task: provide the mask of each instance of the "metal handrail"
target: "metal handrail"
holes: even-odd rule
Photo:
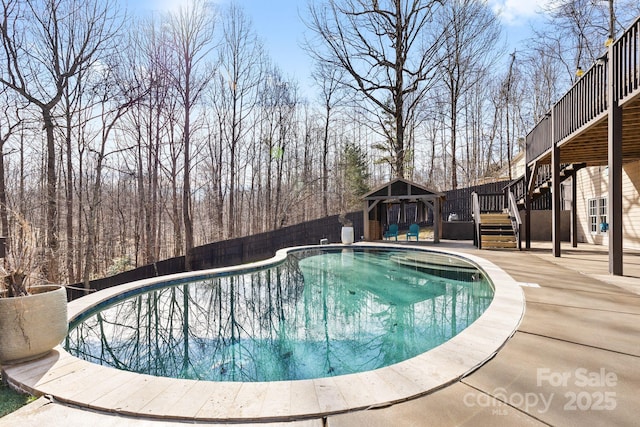
[[[522,223],[521,217],[519,211],[517,207],[517,203],[514,195],[513,192],[509,192],[509,214],[515,221],[519,227]]]
[[[477,245],[478,249],[481,249],[481,241],[480,230],[481,220],[480,207],[478,193],[474,192],[472,194],[472,212],[475,225],[475,233]]]
[[[522,222],[521,218],[520,213],[517,206],[517,202],[513,193],[514,192],[508,191],[508,207],[509,215],[512,220],[512,224],[517,241],[518,249],[521,249],[521,232]]]

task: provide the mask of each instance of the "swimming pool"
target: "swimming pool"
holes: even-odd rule
[[[79,316],[72,323],[65,347],[69,353],[84,360],[128,371],[166,377],[215,381],[252,382],[297,380],[330,377],[374,370],[410,359],[440,345],[464,330],[484,312],[493,300],[494,288],[484,272],[476,265],[458,256],[397,248],[314,248],[289,250],[287,256],[275,264],[234,273],[222,272],[184,279],[156,283],[105,301]]]
[[[480,256],[476,249],[456,251],[455,245],[443,244],[428,247],[384,242],[373,242],[350,245],[331,245],[322,247],[339,250],[357,248],[415,250],[425,257],[437,253],[469,261],[489,277],[494,289],[493,298],[488,308],[478,319],[452,338],[437,347],[401,362],[366,372],[305,380],[252,382],[222,381],[204,381],[140,374],[85,361],[70,354],[60,345],[46,359],[35,362],[33,367],[39,374],[28,371],[20,379],[12,377],[24,389],[37,394],[51,395],[56,400],[80,407],[138,417],[191,422],[247,423],[301,420],[324,417],[333,414],[390,405],[427,394],[455,383],[490,360],[516,331],[524,313],[524,295],[520,286],[508,273]],[[280,249],[273,258],[249,264],[149,278],[101,290],[70,302],[67,310],[71,325],[89,313],[111,305],[132,295],[163,286],[169,281],[179,284],[210,275],[227,276],[261,270],[284,262],[289,252],[319,248],[315,246]],[[405,260],[406,264],[423,260]]]

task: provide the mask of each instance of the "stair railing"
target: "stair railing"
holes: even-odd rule
[[[472,213],[475,226],[475,230],[474,239],[477,245],[476,245],[478,249],[481,249],[481,237],[480,233],[481,225],[481,213],[478,193],[474,192],[472,194]]]
[[[503,191],[505,195],[505,200],[507,200],[509,192],[513,192],[516,199],[516,201],[525,199],[527,194],[527,189],[525,185],[525,174],[519,177],[514,179],[510,182],[504,187],[503,186]]]
[[[508,210],[514,232],[516,237],[518,248],[520,250],[522,249],[521,240],[521,236],[522,222],[516,199],[512,191],[508,191]]]

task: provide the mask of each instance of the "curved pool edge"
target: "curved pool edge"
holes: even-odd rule
[[[393,365],[362,373],[309,380],[251,383],[214,382],[173,379],[121,371],[87,362],[72,356],[59,346],[48,356],[37,361],[3,368],[9,382],[14,386],[38,395],[50,395],[59,401],[91,409],[150,418],[215,422],[287,421],[314,418],[351,411],[387,406],[428,394],[456,382],[477,369],[493,357],[515,332],[524,314],[524,293],[516,281],[496,265],[478,256],[439,248],[383,243],[360,243],[350,246],[341,245],[301,246],[279,250],[273,258],[244,265],[177,274],[138,281],[97,292],[69,303],[69,320],[123,292],[129,292],[169,280],[223,273],[245,272],[283,262],[289,252],[308,249],[390,248],[442,253],[467,259],[479,267],[489,276],[496,292],[490,306],[478,319],[449,341],[425,353]]]

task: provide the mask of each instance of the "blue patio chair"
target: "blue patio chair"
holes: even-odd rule
[[[419,230],[419,225],[415,223],[414,223],[410,225],[409,230],[406,235],[406,240],[410,240],[410,237],[415,237],[417,242],[419,239],[419,234],[420,228]]]
[[[391,224],[390,223],[388,231],[384,233],[383,237],[386,239],[390,239],[391,237],[395,237],[396,242],[397,241],[398,235],[398,225],[396,224]]]

